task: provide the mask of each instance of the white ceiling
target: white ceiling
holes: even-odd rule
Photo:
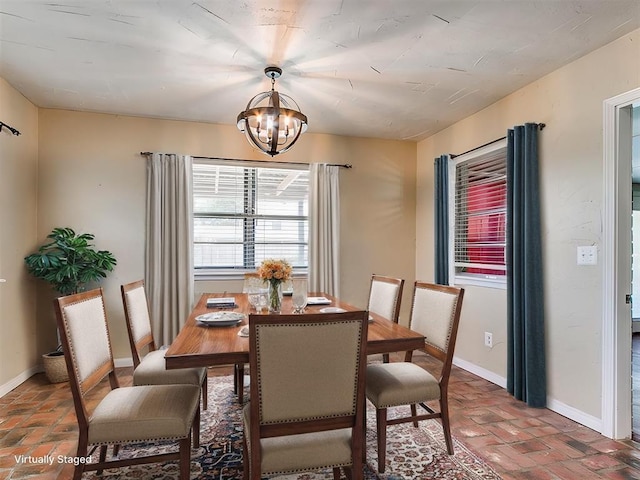
[[[309,119],[309,132],[398,139],[420,140],[475,112],[552,71],[640,27],[640,0],[487,0],[473,1],[451,0],[283,0],[279,1],[235,0],[0,0],[0,75],[37,106],[236,125],[236,117],[254,95],[271,87],[263,73],[264,66],[277,65],[285,70],[275,89],[292,96]]]

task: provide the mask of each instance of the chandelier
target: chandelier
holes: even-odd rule
[[[260,93],[252,98],[247,105],[246,109],[237,116],[237,126],[240,131],[244,132],[250,144],[272,157],[289,150],[295,143],[303,132],[307,131],[307,117],[303,114],[295,101],[287,95],[274,91],[275,80],[281,76],[282,70],[274,65],[264,69],[265,75],[271,79],[272,87],[270,91]]]

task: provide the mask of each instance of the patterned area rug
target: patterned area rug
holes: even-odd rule
[[[375,411],[369,403],[367,415],[367,461],[364,478],[368,480],[406,480],[410,479],[473,480],[499,480],[501,476],[454,438],[455,455],[450,457],[447,453],[440,423],[434,420],[420,422],[418,429],[409,424],[401,424],[388,428],[387,466],[385,474],[377,474],[377,461],[375,423]],[[242,480],[242,427],[240,419],[240,408],[234,395],[231,377],[210,377],[209,382],[209,399],[208,410],[202,412],[201,435],[201,447],[192,451],[191,478],[205,480]],[[178,478],[178,467],[176,461],[162,464],[151,464],[107,470],[100,477],[93,472],[85,473],[84,479],[161,479],[166,480]],[[165,452],[176,448],[175,444],[155,445],[124,446],[119,454],[120,458],[144,454]],[[281,480],[333,480],[332,472],[328,470],[323,472],[272,477]]]

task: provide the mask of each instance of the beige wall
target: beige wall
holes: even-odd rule
[[[45,109],[39,111],[40,130],[39,143],[40,170],[38,239],[43,239],[55,226],[70,226],[76,230],[96,234],[96,247],[112,251],[118,260],[117,268],[103,283],[116,358],[130,356],[126,335],[118,285],[143,277],[145,206],[145,161],[140,151],[162,151],[204,156],[266,160],[270,159],[252,148],[234,126],[227,126]],[[291,151],[276,160],[298,162],[351,163],[354,169],[341,169],[341,297],[357,305],[366,306],[370,275],[375,272],[404,277],[410,284],[414,280],[416,143],[410,142],[376,140],[312,134],[307,133]],[[39,303],[42,307],[38,325],[52,338],[49,293],[40,288]],[[240,290],[241,281],[233,282],[197,282],[196,292]]]
[[[21,135],[15,136],[5,129],[0,132],[0,278],[6,279],[6,283],[0,283],[0,387],[21,377],[38,363],[36,331],[35,281],[28,277],[22,258],[29,253],[36,240],[37,165],[38,157],[38,123],[37,108],[0,77],[0,120],[19,130]]]
[[[601,372],[602,266],[576,266],[576,246],[600,244],[602,237],[603,162],[602,139],[603,100],[640,86],[640,30],[637,30],[522,89],[486,109],[419,143],[417,177],[417,222],[416,277],[433,279],[433,219],[433,158],[443,153],[459,153],[505,135],[507,128],[530,121],[545,123],[547,127],[540,135],[542,220],[548,377],[548,394],[552,400],[598,419],[601,415]],[[506,377],[506,291],[474,287],[468,287],[464,305],[456,356],[500,377]],[[490,350],[483,345],[483,331],[493,331],[494,347]]]
[[[277,161],[352,163],[355,169],[341,171],[342,216],[341,291],[346,301],[365,306],[369,275],[374,272],[404,277],[407,281],[402,319],[406,324],[412,280],[433,278],[433,237],[432,232],[433,158],[445,152],[458,153],[504,135],[507,128],[530,120],[548,124],[541,134],[541,175],[549,392],[551,399],[598,419],[601,411],[601,266],[576,266],[576,246],[601,243],[602,181],[602,100],[640,86],[640,31],[636,31],[522,89],[486,109],[419,143],[377,140],[306,134],[294,149]],[[21,260],[56,226],[68,226],[97,235],[97,247],[112,250],[120,263],[104,284],[116,357],[128,357],[118,285],[143,276],[145,164],[138,152],[148,150],[248,159],[267,159],[249,147],[235,127],[36,108],[0,79],[1,118],[24,132],[21,138],[0,134],[0,226],[0,277],[10,281],[0,286],[0,324],[3,329],[0,353],[0,385],[36,364],[39,355],[56,345],[50,291],[27,277]],[[504,290],[468,287],[456,356],[498,377],[506,377],[506,311]],[[207,283],[196,285],[196,291],[221,291],[239,288],[241,282]],[[33,324],[33,285],[38,285],[38,325]],[[494,349],[483,347],[483,331],[494,332]]]

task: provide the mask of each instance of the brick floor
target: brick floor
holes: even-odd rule
[[[452,430],[455,437],[491,465],[506,480],[586,480],[597,479],[620,480],[640,479],[640,445],[632,441],[614,441],[548,410],[530,408],[509,396],[505,390],[466,371],[454,367],[449,388]],[[67,384],[49,384],[43,374],[37,374],[0,399],[0,480],[33,479],[71,479],[72,465],[57,464],[51,465],[16,464],[15,455],[73,455],[77,444],[77,427],[71,394]],[[131,368],[120,368],[118,374],[121,385],[131,385]],[[432,372],[435,366],[424,355],[415,353],[414,360]],[[231,374],[231,368],[213,368],[208,370],[210,376]],[[109,387],[105,382],[90,394],[99,399]]]

